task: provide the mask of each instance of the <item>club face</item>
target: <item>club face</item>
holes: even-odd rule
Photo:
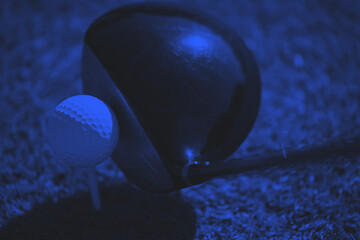
[[[173,188],[174,184],[167,170],[150,141],[126,100],[113,81],[109,76],[107,72],[89,47],[85,44],[83,48],[82,74],[83,84],[83,91],[89,94],[97,97],[101,99],[109,105],[117,117],[119,128],[119,140],[113,153],[112,157],[115,162],[122,170],[130,181],[141,188],[146,190],[159,192],[166,191]]]
[[[178,6],[158,4],[138,4],[117,9],[101,17],[92,24],[85,37],[82,73],[84,92],[102,99],[112,108],[118,119],[120,131],[120,139],[112,158],[131,181],[141,188],[152,191],[168,191],[182,188],[189,185],[184,179],[183,171],[185,167],[194,162],[209,163],[223,160],[234,152],[250,132],[258,111],[260,100],[260,81],[256,64],[251,54],[237,35],[210,17]]]

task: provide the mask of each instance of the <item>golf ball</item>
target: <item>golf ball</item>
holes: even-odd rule
[[[87,95],[79,95],[68,98],[59,104],[52,113],[47,122],[47,134],[48,142],[56,157],[67,162],[71,165],[77,167],[89,167],[98,165],[109,157],[112,153],[118,141],[119,133],[118,123],[114,114],[110,108],[102,101],[95,97]]]

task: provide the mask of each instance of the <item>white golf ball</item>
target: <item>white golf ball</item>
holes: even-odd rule
[[[47,127],[47,136],[49,145],[58,158],[67,162],[71,165],[77,167],[89,167],[98,165],[109,157],[112,153],[118,141],[119,133],[118,123],[114,114],[106,104],[97,98],[89,95],[78,95],[69,98],[60,103],[55,109],[48,120]]]

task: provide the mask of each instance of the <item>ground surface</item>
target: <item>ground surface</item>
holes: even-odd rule
[[[304,166],[253,172],[219,179],[174,193],[159,195],[142,192],[132,187],[109,161],[98,168],[105,211],[99,213],[93,212],[87,195],[84,174],[56,161],[50,153],[44,137],[45,119],[55,105],[69,96],[81,93],[80,70],[80,61],[83,36],[87,28],[96,17],[119,5],[118,1],[0,1],[0,110],[0,239],[360,239],[360,158],[356,156],[330,160],[326,163],[315,163]],[[224,21],[242,36],[258,61],[263,81],[262,104],[257,122],[249,137],[235,155],[260,152],[266,149],[279,149],[282,144],[289,148],[301,145],[309,146],[335,138],[339,135],[360,135],[359,91],[360,87],[360,30],[359,1],[265,1],[226,1],[194,0],[190,4],[207,10]],[[131,1],[120,1],[123,5]]]

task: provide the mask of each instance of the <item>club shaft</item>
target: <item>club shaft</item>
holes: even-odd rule
[[[271,154],[267,153],[259,155],[247,156],[243,158],[237,158],[229,159],[224,162],[217,162],[209,164],[208,166],[199,164],[197,165],[193,165],[189,170],[187,178],[191,183],[196,184],[200,183],[215,177],[223,176],[229,174],[236,174],[251,171],[270,168],[271,167],[282,167],[297,164],[303,164],[345,156],[360,154],[360,136],[353,137],[339,138],[330,142],[317,146],[301,148],[301,149],[287,149],[274,150]]]

